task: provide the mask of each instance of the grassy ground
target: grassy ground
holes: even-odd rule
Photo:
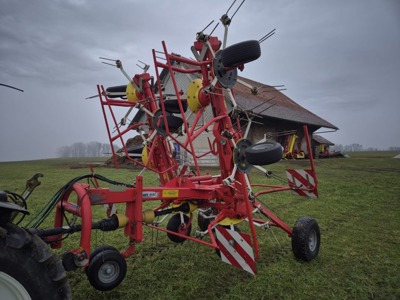
[[[320,255],[311,263],[304,263],[294,259],[291,251],[290,240],[281,230],[258,231],[261,254],[257,264],[257,276],[252,276],[220,261],[211,248],[189,242],[176,246],[162,234],[145,229],[146,242],[137,245],[137,253],[129,258],[127,275],[121,286],[110,292],[100,292],[93,289],[87,281],[84,270],[78,270],[68,273],[74,299],[296,299],[369,299],[400,299],[400,293],[400,228],[400,160],[391,158],[398,153],[382,152],[352,154],[350,159],[337,159],[317,160],[316,165],[319,182],[319,200],[311,200],[294,196],[289,193],[281,193],[266,197],[263,202],[289,225],[293,225],[297,218],[306,214],[317,219],[321,227],[322,239]],[[74,177],[89,173],[89,169],[79,168],[75,160],[58,160],[0,163],[0,188],[22,193],[26,179],[36,172],[44,173],[43,184],[34,192],[29,200],[29,209],[33,213],[43,206],[60,187]],[[96,232],[93,236],[93,245],[111,244],[121,249],[126,247],[127,239],[119,232],[108,233]],[[132,182],[137,171],[96,168],[97,173],[118,181]],[[269,167],[273,171],[282,175],[285,168],[304,168],[305,161],[284,161]],[[74,234],[64,243],[65,248],[75,247],[79,241],[79,235]],[[255,172],[251,174],[254,181],[274,182]],[[156,179],[150,175],[145,177],[145,185],[156,184]],[[100,211],[95,213],[99,220],[103,217]]]

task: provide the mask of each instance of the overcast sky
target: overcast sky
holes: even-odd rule
[[[197,33],[213,20],[217,23],[221,15],[226,12],[232,1],[202,1],[182,0],[160,1],[128,0],[106,1],[72,0],[0,0],[0,83],[24,89],[23,93],[0,86],[0,161],[37,159],[56,157],[58,148],[75,142],[108,141],[98,99],[84,100],[89,96],[96,94],[96,83],[108,86],[126,84],[126,80],[118,70],[100,63],[99,56],[121,59],[126,70],[131,76],[141,71],[136,65],[139,59],[151,65],[150,72],[155,76],[151,53],[152,49],[161,50],[161,40],[165,41],[170,52],[191,56],[190,48]],[[366,147],[386,148],[400,145],[400,0],[309,0],[297,1],[275,0],[247,0],[235,16],[229,29],[228,45],[245,40],[258,39],[276,27],[276,34],[262,44],[262,55],[257,61],[249,63],[240,75],[270,85],[284,84],[287,89],[284,93],[302,106],[339,127],[339,132],[323,134],[326,138],[337,144],[359,143]],[[222,38],[223,30],[221,24],[214,33]],[[229,14],[240,4],[239,0]]]

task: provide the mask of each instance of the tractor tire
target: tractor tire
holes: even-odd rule
[[[95,289],[102,291],[108,291],[113,289],[121,283],[125,277],[127,270],[127,265],[124,257],[120,254],[118,250],[110,246],[104,246],[95,250],[94,254],[90,261],[89,265],[86,271],[87,276],[90,283]]]
[[[221,59],[224,67],[236,67],[243,64],[253,61],[257,59],[261,56],[261,50],[259,42],[256,40],[247,40],[249,41],[244,41],[230,46],[222,50]]]
[[[61,261],[40,238],[13,224],[9,223],[0,228],[0,287],[2,299],[71,299],[72,297],[70,288],[67,282],[67,276]]]
[[[189,227],[182,228],[181,223],[180,213],[178,213],[173,216],[170,219],[167,224],[167,230],[169,230],[177,233],[184,234],[188,236],[190,236],[191,230],[191,225],[190,223]],[[167,233],[168,238],[172,241],[176,243],[183,243],[186,239],[183,237],[177,236],[173,234],[169,233]],[[187,225],[189,221],[189,217],[187,215],[183,215],[185,225]]]
[[[312,218],[306,216],[298,219],[295,224],[293,230],[291,238],[292,240],[292,250],[295,257],[297,259],[305,261],[310,261],[317,257],[320,247],[320,229],[318,224],[316,220]]]
[[[253,165],[266,165],[275,163],[281,160],[282,156],[282,148],[280,144],[272,141],[268,141],[266,142],[257,144],[250,146],[245,150],[247,162]]]

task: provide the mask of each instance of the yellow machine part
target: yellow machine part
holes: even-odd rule
[[[140,99],[137,96],[136,90],[133,86],[132,83],[129,83],[126,88],[126,94],[128,101],[130,101],[135,103]]]
[[[144,147],[142,151],[141,157],[142,159],[143,164],[145,164],[146,166],[148,159],[149,151],[147,147]],[[152,167],[152,163],[150,163],[149,166]]]
[[[118,220],[118,224],[119,228],[123,228],[124,227],[128,224],[129,220],[125,215],[118,214],[114,214],[114,215],[117,219]]]
[[[305,154],[302,150],[300,153],[296,154],[296,158],[299,159],[304,159],[305,158]]]
[[[289,139],[288,144],[286,150],[283,154],[283,158],[286,158],[287,155],[293,152],[293,151],[295,144],[296,141],[298,137],[298,136],[294,134],[289,137]]]
[[[226,218],[224,219],[218,223],[218,224],[222,226],[226,226],[235,225],[240,223],[245,220],[241,218]]]
[[[190,83],[186,94],[189,108],[194,113],[196,113],[202,106],[199,100],[199,92],[201,91],[202,87],[202,80],[198,78],[197,78]]]
[[[151,209],[147,209],[142,212],[142,221],[147,224],[151,224],[153,223],[155,218],[155,214],[153,210]]]
[[[294,134],[290,137],[289,144],[288,152],[293,152],[293,147],[294,149],[295,142],[298,137],[298,136]]]

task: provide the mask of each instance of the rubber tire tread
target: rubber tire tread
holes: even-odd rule
[[[122,255],[121,255],[117,249],[107,248],[112,246],[104,246],[104,248],[109,250],[100,251],[94,256],[93,256],[87,269],[87,276],[90,283],[96,290],[103,291],[108,291],[113,289],[119,285],[122,282],[126,275],[127,270],[127,266],[126,261]],[[117,278],[113,282],[109,283],[105,283],[100,280],[98,276],[98,272],[103,263],[109,261],[113,261],[117,262],[120,268],[120,272]]]
[[[178,100],[165,100],[164,103],[165,110],[170,113],[181,113]],[[181,100],[182,107],[184,111],[185,113],[188,107],[188,102],[186,101]]]
[[[320,234],[320,229],[316,220],[308,216],[304,216],[299,218],[294,225],[293,230],[291,237],[292,241],[292,250],[295,257],[297,259],[305,261],[310,261],[317,257],[319,252],[321,239]],[[317,243],[316,247],[313,252],[309,247],[309,236],[311,230],[315,230],[317,237]]]
[[[115,251],[119,252],[118,251],[115,247],[108,245],[102,245],[97,247],[91,252],[90,256],[89,263],[93,260],[92,259],[100,253],[106,250],[111,250]],[[86,275],[88,275],[88,270],[89,266],[88,265],[85,269]]]
[[[124,93],[126,92],[127,85],[119,85],[121,86],[116,86],[108,87],[106,90],[106,92],[110,92],[115,93],[119,92]]]
[[[183,123],[183,119],[182,118],[170,115],[167,115],[166,117],[168,125],[169,131],[173,133],[176,133]],[[164,120],[161,116],[160,126],[159,127],[164,130],[166,130],[166,126],[164,122]]]
[[[230,46],[222,50],[221,59],[222,63],[224,67],[236,67],[243,64],[253,61],[257,59],[261,56],[261,50],[259,42],[256,40],[247,40],[249,41],[244,41]]]
[[[281,160],[282,156],[282,148],[280,144],[272,141],[268,141],[266,142],[257,144],[250,146],[245,150],[247,162],[253,165],[267,165],[275,163]]]
[[[37,236],[30,233],[14,224],[9,223],[0,228],[0,271],[5,273],[11,276],[21,284],[27,291],[33,300],[52,299],[72,299],[71,289],[68,284],[65,270],[59,257],[51,251],[48,245]]]

